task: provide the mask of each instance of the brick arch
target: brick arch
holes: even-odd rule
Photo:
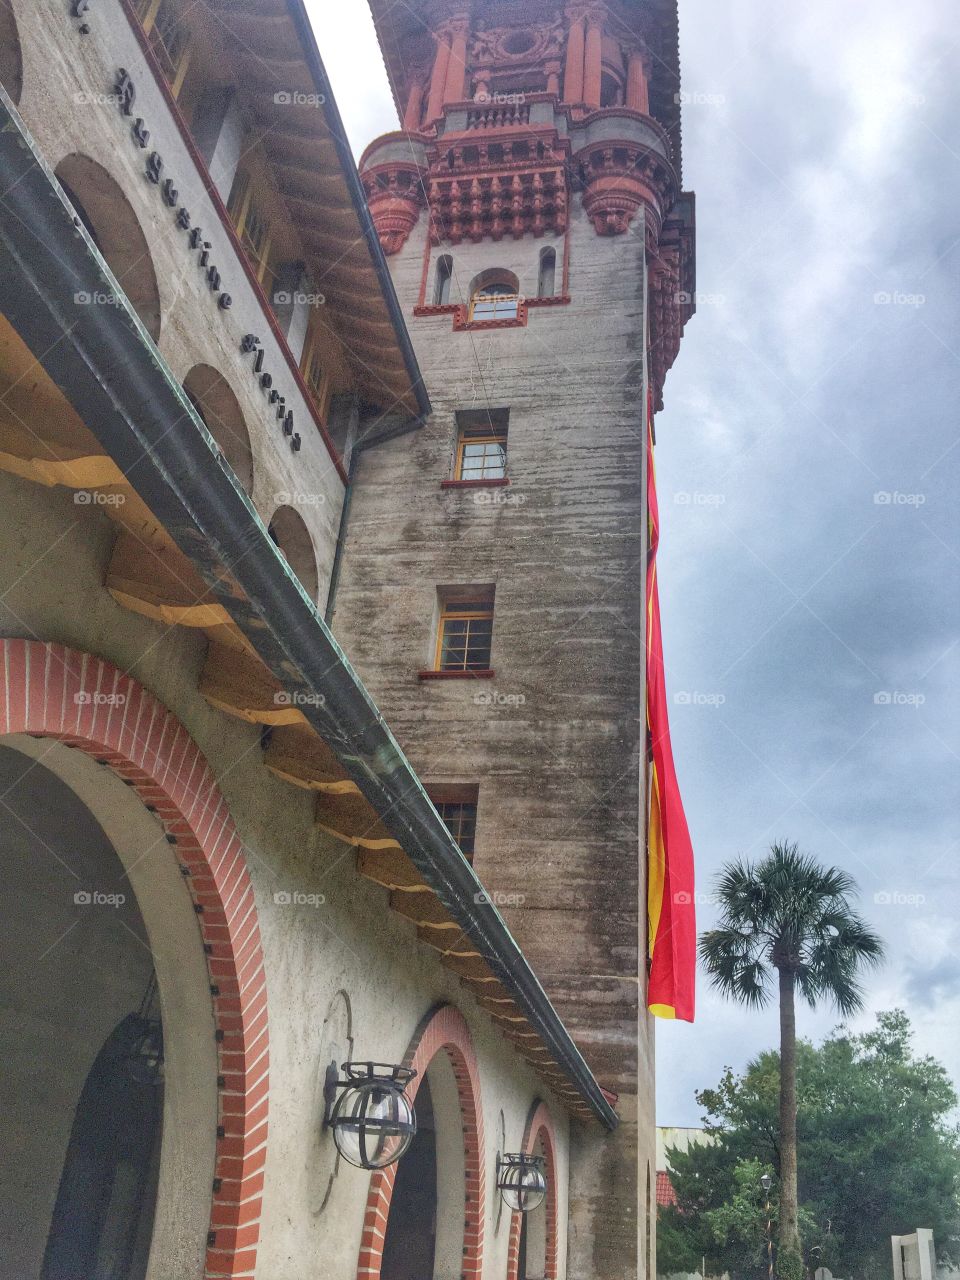
[[[82,750],[111,768],[160,819],[182,870],[197,913],[210,978],[218,1055],[218,1133],[205,1277],[253,1277],[260,1224],[268,1106],[267,996],[260,938],[253,893],[241,841],[208,764],[180,721],[140,684],[100,658],[55,643],[1,639],[3,677],[0,681],[0,733],[48,737]]]
[[[430,1010],[417,1026],[402,1063],[418,1072],[407,1091],[413,1100],[431,1062],[438,1052],[445,1052],[450,1060],[456,1082],[463,1126],[466,1209],[461,1280],[481,1280],[485,1207],[484,1136],[478,1064],[470,1032],[460,1011],[453,1006],[443,1005]],[[356,1280],[380,1280],[382,1254],[395,1178],[398,1165],[394,1164],[371,1174]]]
[[[547,1192],[546,1197],[546,1247],[544,1280],[558,1280],[558,1218],[556,1142],[555,1128],[550,1110],[542,1100],[533,1105],[526,1123],[521,1151],[529,1155],[535,1151],[538,1141],[542,1141],[546,1159]],[[523,1215],[518,1211],[511,1214],[508,1250],[507,1280],[518,1280],[520,1239]]]

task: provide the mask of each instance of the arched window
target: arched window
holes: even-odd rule
[[[538,285],[538,297],[542,298],[555,296],[556,251],[551,247],[541,249],[539,260]]]
[[[253,485],[253,463],[250,439],[239,402],[224,377],[211,366],[200,364],[191,369],[183,383],[184,391],[213,437],[246,493],[250,495]]]
[[[135,213],[121,187],[105,169],[88,157],[75,153],[64,158],[56,167],[55,174],[69,200],[152,339],[158,342],[161,328],[161,310],[158,286],[147,240]]]
[[[311,599],[316,602],[319,590],[319,582],[316,558],[310,532],[301,515],[292,506],[281,506],[274,513],[268,525],[268,532]]]
[[[518,279],[513,273],[500,269],[489,269],[475,278],[470,287],[470,319],[474,321],[498,321],[516,319],[519,313],[520,296]]]
[[[436,264],[433,301],[433,305],[447,305],[450,300],[452,273],[452,256],[445,254],[439,257]]]
[[[623,90],[622,85],[616,77],[605,70],[602,75],[601,86],[601,107],[609,107],[623,105]]]

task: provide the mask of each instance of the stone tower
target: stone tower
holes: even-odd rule
[[[617,1096],[622,1125],[612,1138],[587,1129],[573,1135],[567,1273],[571,1280],[622,1280],[654,1271],[655,1162],[653,1026],[646,1013],[644,588],[646,541],[644,448],[648,389],[656,408],[693,302],[694,201],[680,190],[680,112],[676,0],[617,0],[563,5],[556,0],[371,0],[403,128],[371,143],[361,162],[363,183],[435,411],[429,420],[354,446],[352,498],[332,612],[333,627],[477,870],[601,1083]],[[458,966],[457,939],[422,919],[418,934]]]

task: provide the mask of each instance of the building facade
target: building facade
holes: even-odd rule
[[[652,1033],[643,1010],[643,448],[647,385],[657,401],[687,313],[692,266],[692,206],[678,191],[675,15],[668,4],[576,12],[503,5],[376,15],[405,126],[353,163],[302,0],[9,0],[0,7],[0,848],[3,852],[0,1125],[8,1188],[0,1206],[0,1280],[131,1280],[230,1276],[277,1280],[581,1280],[653,1275]],[[406,1080],[418,1127],[404,1155],[381,1169],[356,1169],[340,1151],[332,1122],[346,1064]],[[505,1154],[539,1157],[546,1195],[529,1213],[512,1208],[497,1189]]]
[[[359,458],[331,622],[434,797],[469,807],[475,865],[599,1079],[618,1094],[621,1128],[601,1149],[579,1151],[572,1188],[571,1272],[620,1276],[651,1265],[655,1189],[653,1028],[645,1000],[646,880],[639,832],[646,828],[644,645],[646,394],[658,403],[693,296],[693,201],[679,186],[680,149],[675,4],[433,3],[396,6],[372,4],[404,129],[371,142],[360,161],[363,181],[434,407],[428,424]]]

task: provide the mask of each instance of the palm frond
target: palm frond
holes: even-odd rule
[[[882,961],[884,943],[852,908],[849,899],[856,890],[855,880],[843,869],[823,866],[793,842],[775,842],[765,856],[755,863],[740,858],[726,865],[716,880],[720,911],[718,927],[700,938],[700,957],[715,987],[723,994],[747,1006],[761,1006],[769,1001],[775,967],[792,972],[800,993],[812,1006],[825,998],[833,1002],[845,1018],[862,1006],[863,993],[857,975]]]

